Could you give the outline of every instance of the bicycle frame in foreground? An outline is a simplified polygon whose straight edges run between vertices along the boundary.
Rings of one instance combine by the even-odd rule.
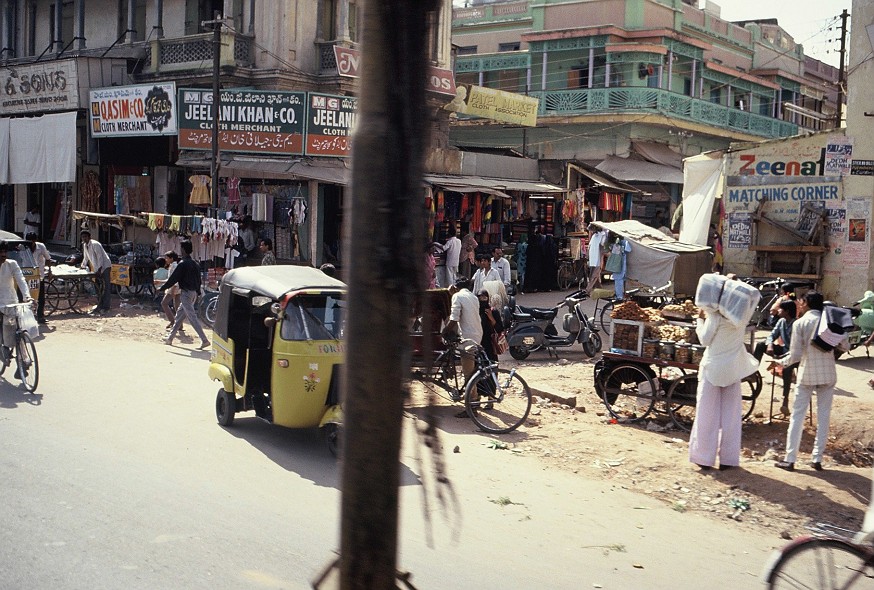
[[[7,358],[6,347],[0,347],[0,374],[2,376],[14,357],[16,364],[15,379],[19,380],[24,388],[30,393],[35,392],[39,379],[39,367],[37,355],[33,340],[30,336],[20,325],[20,318],[23,308],[30,308],[30,303],[10,304],[3,307],[4,322],[13,317],[16,325],[14,346],[9,347],[11,356]]]

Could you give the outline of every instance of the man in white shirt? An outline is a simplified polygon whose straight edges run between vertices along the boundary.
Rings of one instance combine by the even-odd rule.
[[[110,275],[112,263],[108,255],[100,243],[92,239],[90,231],[85,230],[80,233],[83,247],[83,257],[81,268],[91,270],[95,276],[95,281],[99,282],[98,288],[102,288],[101,298],[97,305],[89,313],[97,315],[104,313],[110,309],[110,298],[111,294]]]
[[[7,258],[8,252],[8,244],[4,241],[0,241],[0,320],[3,324],[2,335],[2,341],[3,351],[2,362],[8,363],[11,358],[11,348],[15,342],[16,323],[6,324],[3,317],[5,306],[20,303],[16,289],[21,293],[24,302],[32,302],[28,287],[21,270],[17,262]]]
[[[24,220],[25,229],[25,234],[32,233],[39,234],[41,221],[40,209],[38,205],[33,205],[25,215]]]
[[[25,236],[29,243],[26,249],[30,254],[33,260],[33,264],[38,268],[40,282],[38,299],[37,318],[38,323],[42,324],[46,323],[44,314],[45,302],[45,279],[47,272],[47,267],[55,264],[45,245],[41,242],[37,241],[37,234],[32,232]]]
[[[456,235],[456,230],[454,226],[450,226],[449,233],[449,237],[444,245],[444,250],[446,254],[446,272],[449,285],[454,285],[458,277],[459,260],[462,247],[461,241]]]
[[[503,252],[501,246],[496,246],[493,250],[493,257],[490,265],[499,273],[500,279],[507,288],[511,285],[511,270],[509,262],[506,258],[503,257]],[[475,294],[479,292],[475,290]]]
[[[822,470],[822,459],[827,441],[833,395],[837,379],[834,352],[822,350],[812,343],[823,313],[824,299],[820,293],[808,291],[803,298],[797,299],[796,304],[802,316],[793,323],[789,355],[774,363],[779,363],[786,367],[798,363],[795,398],[791,412],[787,436],[785,460],[774,463],[776,467],[793,472],[801,439],[805,415],[814,390],[816,391],[817,409],[817,427],[811,457],[811,466],[818,471]],[[836,348],[846,351],[846,337]]]
[[[497,269],[491,268],[490,259],[487,255],[478,255],[477,261],[480,268],[476,272],[473,277],[473,293],[480,293],[483,288],[483,284],[487,281],[503,281]]]
[[[462,277],[449,290],[452,296],[449,320],[443,334],[450,335],[458,334],[462,339],[472,341],[478,346],[482,340],[483,334],[482,322],[479,311],[480,307],[478,298],[469,290],[470,280]],[[459,348],[462,352],[461,359],[463,372],[466,380],[474,372],[474,357],[471,351],[476,348],[468,343]]]

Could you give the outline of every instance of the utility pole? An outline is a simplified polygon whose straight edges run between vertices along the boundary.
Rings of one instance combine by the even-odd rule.
[[[219,118],[221,104],[220,95],[220,68],[221,46],[221,31],[224,21],[220,13],[216,11],[212,21],[202,21],[201,25],[213,25],[213,61],[212,120],[211,146],[212,150],[211,167],[211,204],[213,208],[217,208],[219,203]]]
[[[846,43],[847,31],[847,21],[850,15],[845,8],[841,15],[841,26],[839,72],[837,94],[836,119],[835,129],[841,128],[842,112],[843,108],[842,105],[844,97],[845,71]]]

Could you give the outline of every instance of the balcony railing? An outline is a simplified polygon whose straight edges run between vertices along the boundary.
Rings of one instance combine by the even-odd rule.
[[[205,33],[170,39],[166,38],[156,39],[146,44],[146,53],[149,66],[143,70],[148,73],[155,73],[163,71],[205,67],[204,64],[211,64],[213,57],[213,33]],[[245,67],[254,65],[254,37],[227,31],[221,33],[221,47],[220,62],[221,66],[241,66]]]
[[[648,111],[695,122],[767,138],[776,138],[797,135],[800,126],[785,121],[740,110],[660,89],[618,87],[614,88],[580,89],[529,92],[530,96],[540,98],[538,116],[615,113],[619,112],[638,113]]]

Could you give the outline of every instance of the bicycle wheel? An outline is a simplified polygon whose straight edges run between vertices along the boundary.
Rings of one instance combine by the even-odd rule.
[[[97,306],[100,300],[100,290],[96,282],[90,278],[86,278],[76,281],[71,290],[70,300],[72,310],[78,313],[88,313],[93,308]]]
[[[39,371],[38,360],[35,346],[33,341],[29,335],[25,332],[20,332],[17,336],[16,349],[16,353],[17,378],[20,379],[26,390],[31,393],[35,391],[39,380]]]
[[[63,279],[59,279],[55,278],[46,284],[45,293],[46,304],[45,309],[47,316],[56,311],[64,311],[70,309],[71,305],[71,301],[75,302],[75,293],[72,293],[73,299],[71,300],[71,282]]]
[[[498,369],[494,371],[479,371],[469,381],[465,389],[465,405],[468,415],[481,430],[495,434],[509,433],[524,423],[530,411],[532,401],[530,388],[518,374],[507,370]]]
[[[615,303],[614,301],[610,301],[604,305],[599,316],[599,322],[601,329],[605,334],[610,335],[611,323],[611,314],[613,310]]]
[[[616,419],[623,422],[636,422],[645,419],[652,410],[658,389],[654,381],[651,369],[634,364],[624,363],[611,367],[603,374],[599,375],[601,398],[611,416]]]
[[[684,431],[690,431],[695,417],[698,381],[696,373],[684,375],[674,381],[668,390],[666,403],[669,416],[677,428]]]
[[[201,316],[203,323],[210,327],[212,327],[215,320],[216,310],[218,301],[218,297],[213,297],[200,307],[202,311]]]
[[[742,395],[743,419],[746,420],[753,412],[757,398],[761,392],[763,385],[761,374],[757,371],[741,381]]]
[[[795,589],[836,589],[857,590],[874,588],[874,558],[870,550],[838,539],[809,538],[792,545],[779,553],[773,565],[768,570],[766,577],[767,587],[772,590]]]

